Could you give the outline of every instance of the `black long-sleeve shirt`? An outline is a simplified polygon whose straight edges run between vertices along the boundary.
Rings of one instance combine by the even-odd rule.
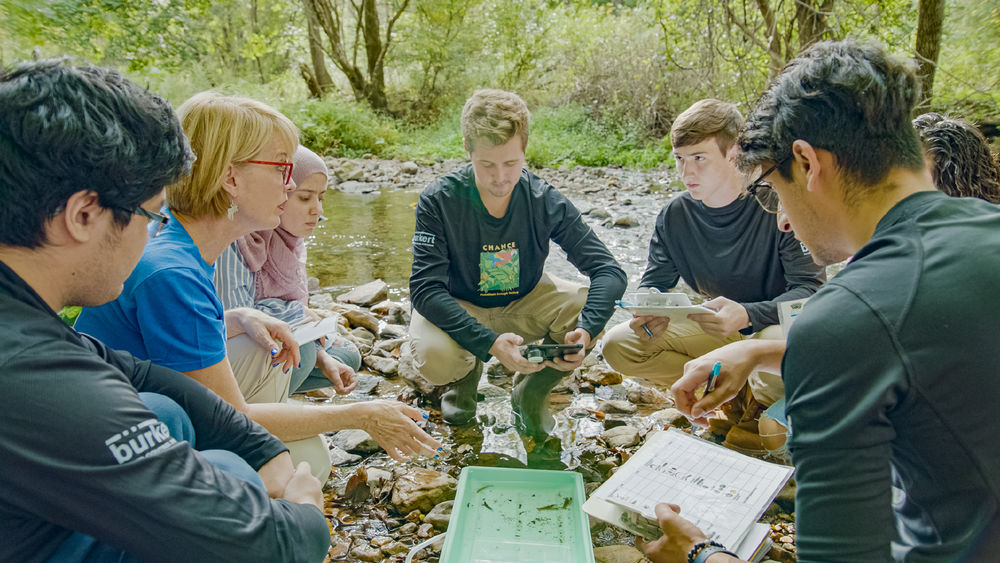
[[[158,392],[175,400],[190,415],[199,449],[226,449],[242,457],[256,470],[286,449],[280,441],[200,384],[181,373],[114,351],[68,327],[22,279],[0,262],[0,422],[0,561],[44,562],[73,531],[87,534],[145,561],[322,561],[329,546],[329,531],[324,517],[317,507],[269,498],[267,492],[215,468],[185,442],[176,442],[139,399],[138,391]]]
[[[810,255],[792,233],[783,233],[777,228],[774,215],[767,213],[751,197],[742,197],[721,208],[708,207],[685,192],[671,200],[659,213],[649,247],[648,263],[639,285],[665,291],[672,289],[681,277],[695,291],[708,298],[724,297],[740,303],[747,311],[753,332],[778,323],[777,302],[810,297],[825,280],[825,270],[814,263]]]
[[[853,260],[809,301],[791,329],[782,368],[792,431],[789,445],[798,484],[796,497],[798,561],[807,562],[858,562],[997,561],[1000,548],[1000,421],[992,411],[1000,402],[1000,349],[997,345],[997,320],[1000,316],[1000,209],[975,198],[951,198],[937,191],[925,191],[900,201],[880,220],[870,241],[856,254]],[[906,492],[900,501],[893,500],[893,483]]]
[[[551,239],[564,250],[570,263],[590,278],[590,289],[578,325],[594,337],[601,332],[614,310],[614,303],[625,291],[626,275],[605,245],[584,221],[575,206],[553,187],[527,170],[523,170],[503,218],[492,217],[483,205],[476,187],[472,165],[468,164],[457,171],[436,180],[421,194],[416,210],[416,225],[413,240],[413,266],[410,281],[411,301],[418,312],[449,335],[461,346],[483,360],[490,358],[489,350],[498,335],[478,322],[461,308],[456,298],[484,308],[502,307],[530,292],[541,278]]]

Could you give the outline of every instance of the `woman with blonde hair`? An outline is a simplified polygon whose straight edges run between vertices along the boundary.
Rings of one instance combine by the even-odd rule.
[[[420,410],[394,401],[373,401],[344,405],[299,405],[286,402],[291,369],[299,363],[299,352],[287,324],[251,308],[223,309],[213,282],[214,264],[224,250],[237,239],[252,232],[277,227],[291,189],[292,157],[298,144],[298,131],[289,119],[267,105],[248,98],[205,92],[193,96],[176,110],[196,157],[191,174],[165,189],[170,218],[148,246],[117,300],[82,312],[76,327],[111,346],[182,372],[207,386],[286,443],[292,456],[282,468],[288,478],[294,470],[292,462],[309,461],[315,475],[323,481],[330,473],[329,452],[319,433],[356,427],[367,431],[393,458],[404,459],[417,454],[433,455],[440,444],[413,423],[424,415]]]

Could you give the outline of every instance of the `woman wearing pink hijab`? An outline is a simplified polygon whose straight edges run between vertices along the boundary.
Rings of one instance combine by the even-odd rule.
[[[305,238],[311,235],[322,215],[322,203],[329,175],[325,162],[311,150],[299,145],[294,155],[292,178],[297,187],[290,194],[278,227],[272,230],[256,231],[241,238],[224,252],[217,263],[215,282],[224,308],[252,307],[295,326],[302,322],[319,318],[307,308],[308,296],[305,266],[306,260]],[[357,384],[355,372],[360,367],[361,357],[357,347],[342,337],[335,336],[324,343],[310,342],[300,346],[301,362],[292,372],[289,393],[302,392],[332,385],[339,395],[350,393]]]

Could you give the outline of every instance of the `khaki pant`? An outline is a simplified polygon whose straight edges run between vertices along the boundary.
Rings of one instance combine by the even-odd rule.
[[[696,323],[690,322],[671,323],[658,338],[651,340],[641,340],[625,322],[616,326],[607,332],[603,352],[605,358],[612,368],[627,376],[643,378],[663,386],[670,386],[682,376],[685,363],[727,344],[747,338],[737,332],[723,340],[704,333]],[[757,401],[764,406],[769,406],[785,395],[783,381],[779,375],[755,371],[749,376],[748,383]],[[784,339],[780,325],[772,325],[748,338]]]
[[[563,344],[565,335],[575,329],[580,314],[586,301],[589,288],[585,286],[543,274],[537,285],[525,296],[503,307],[483,308],[462,300],[456,300],[463,309],[483,325],[499,334],[512,333],[520,335],[526,343],[542,340]],[[475,367],[477,358],[462,347],[443,331],[414,310],[410,322],[410,351],[413,356],[414,364],[424,378],[435,385],[444,385],[459,380]],[[598,337],[594,334],[591,341],[596,341]]]
[[[257,344],[245,334],[227,340],[227,354],[240,390],[247,402],[253,404],[286,402],[288,398],[288,389],[291,373],[282,373],[281,366],[273,367],[269,351]],[[332,466],[328,447],[322,436],[317,436],[287,443],[294,466],[303,461],[309,462],[313,475],[323,483],[329,478]]]

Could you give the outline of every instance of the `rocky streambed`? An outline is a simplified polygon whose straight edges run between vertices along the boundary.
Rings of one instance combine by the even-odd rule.
[[[334,536],[329,561],[402,561],[413,546],[446,531],[460,471],[470,465],[568,470],[581,473],[588,495],[635,451],[649,433],[674,426],[712,440],[712,435],[691,427],[664,392],[641,380],[622,377],[603,361],[599,344],[581,367],[554,390],[551,401],[557,424],[553,436],[541,443],[517,435],[509,402],[513,375],[495,360],[486,365],[479,387],[478,421],[466,428],[444,425],[437,410],[437,394],[399,354],[405,340],[410,312],[405,279],[361,279],[332,288],[321,276],[312,282],[310,305],[322,315],[337,317],[341,332],[358,345],[364,358],[358,388],[345,397],[319,390],[296,400],[337,404],[378,398],[397,399],[425,409],[430,415],[424,429],[446,444],[440,458],[422,458],[403,464],[390,459],[364,431],[346,430],[329,435],[335,460],[334,475],[325,487],[326,511]],[[561,190],[585,213],[585,218],[620,261],[634,287],[645,264],[648,241],[657,212],[678,189],[672,170],[641,172],[607,168],[544,170],[537,173]],[[462,161],[411,163],[365,159],[347,160],[328,159],[338,191],[328,194],[327,201],[341,202],[375,193],[402,192],[415,202],[417,193],[433,179],[461,165]],[[782,492],[764,516],[772,526],[772,560],[795,561],[793,485]],[[597,562],[643,562],[630,534],[591,518],[590,527]],[[554,245],[547,270],[569,279],[584,280]],[[415,560],[437,561],[443,542],[442,538],[416,555]],[[412,221],[402,247],[382,250],[406,257]],[[311,241],[310,263],[323,251],[323,243]],[[611,320],[612,324],[628,317],[621,311]]]

